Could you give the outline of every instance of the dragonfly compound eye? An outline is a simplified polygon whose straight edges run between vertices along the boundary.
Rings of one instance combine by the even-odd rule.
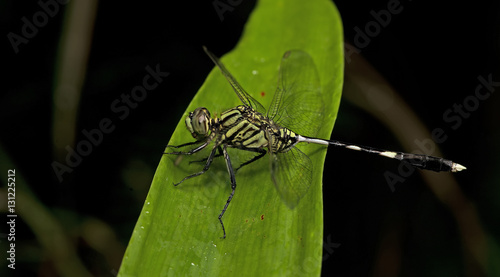
[[[205,137],[208,135],[209,130],[210,114],[206,108],[197,108],[195,111],[190,113],[185,122],[188,130],[189,130],[194,138],[198,139],[198,136]]]

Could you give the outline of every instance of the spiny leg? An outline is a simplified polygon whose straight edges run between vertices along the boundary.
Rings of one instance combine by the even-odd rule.
[[[198,141],[190,142],[178,145],[167,145],[166,148],[180,148],[192,145],[194,145],[202,143],[204,141],[200,141],[196,140]]]
[[[223,232],[223,236],[222,239],[226,239],[226,233],[222,219],[222,218],[228,207],[228,206],[232,199],[234,195],[236,186],[236,183],[234,171],[232,167],[231,161],[226,149],[226,145],[224,145],[223,150],[224,157],[226,162],[227,169],[230,176],[231,185],[232,191],[223,209],[218,217],[219,220],[221,224]]]
[[[180,184],[186,180],[200,175],[204,173],[209,169],[215,155],[216,149],[217,151],[217,146],[214,146],[210,154],[202,171],[192,174],[187,176],[179,182],[173,185],[176,186]],[[167,154],[171,154],[173,153],[169,153]]]
[[[183,151],[175,152],[164,152],[163,154],[183,155],[191,155],[204,149],[211,141],[211,139],[208,139],[199,146],[187,152],[181,152]],[[173,146],[167,145],[167,147],[178,148],[196,144],[200,143],[202,142],[195,141],[197,142],[192,142],[176,146]]]
[[[204,162],[209,158],[207,157],[199,160],[192,161],[189,161],[189,164],[195,163],[199,163]],[[217,154],[213,157],[216,158],[223,156],[222,149],[219,145],[218,150],[218,154]]]
[[[263,157],[267,152],[265,149],[259,148],[246,148],[242,146],[234,146],[228,145],[227,147],[233,148],[246,151],[259,153],[258,155],[253,157],[253,158],[239,165],[239,167],[234,171],[237,172],[242,168],[242,167],[252,163]]]
[[[234,171],[236,173],[244,166],[245,166],[254,162],[263,157],[268,152],[264,149],[263,149],[243,148],[228,145],[227,147],[232,148],[253,152],[255,152],[259,153],[259,154],[246,162],[243,163],[238,166]],[[219,153],[214,156],[214,158],[217,158],[223,156],[222,150],[219,146]],[[206,158],[194,161],[190,161],[189,164],[194,163],[198,163],[206,161],[207,158]]]
[[[242,167],[252,163],[258,160],[267,154],[267,151],[263,149],[259,149],[263,151],[254,151],[256,152],[260,153],[259,154],[248,161],[241,164],[240,164],[238,168],[236,168],[235,172],[238,172]]]

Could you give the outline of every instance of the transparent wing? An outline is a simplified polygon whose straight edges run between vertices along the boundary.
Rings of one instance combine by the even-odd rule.
[[[321,124],[323,111],[323,106],[320,94],[321,89],[319,77],[316,67],[310,55],[304,51],[298,50],[286,51],[281,62],[278,82],[278,86],[268,112],[268,117],[282,127],[286,127],[299,134],[306,136],[315,136]]]
[[[308,156],[295,147],[287,152],[283,153],[270,154],[271,158],[271,176],[276,189],[284,203],[291,209],[292,209],[298,204],[300,200],[306,193],[311,185],[312,177],[312,164]]]
[[[264,107],[256,100],[247,93],[225,67],[221,61],[212,53],[204,46],[202,47],[206,53],[212,60],[217,66],[228,81],[239,98],[245,105],[249,106],[264,115],[266,111]]]

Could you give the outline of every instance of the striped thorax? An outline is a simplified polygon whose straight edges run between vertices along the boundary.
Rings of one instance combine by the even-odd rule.
[[[225,144],[236,148],[259,149],[269,148],[272,153],[286,152],[298,142],[298,136],[292,131],[276,124],[265,116],[247,106],[238,106],[222,113],[220,118],[211,118],[209,111],[205,108],[198,108],[189,114],[185,121],[187,128],[195,139],[199,140],[203,140],[209,137],[215,136],[218,144]],[[271,140],[271,146],[268,145]]]

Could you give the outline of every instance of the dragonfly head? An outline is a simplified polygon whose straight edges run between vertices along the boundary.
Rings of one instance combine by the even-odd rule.
[[[208,136],[210,131],[210,113],[206,108],[202,107],[196,109],[188,115],[185,121],[187,128],[195,139],[199,140]]]

